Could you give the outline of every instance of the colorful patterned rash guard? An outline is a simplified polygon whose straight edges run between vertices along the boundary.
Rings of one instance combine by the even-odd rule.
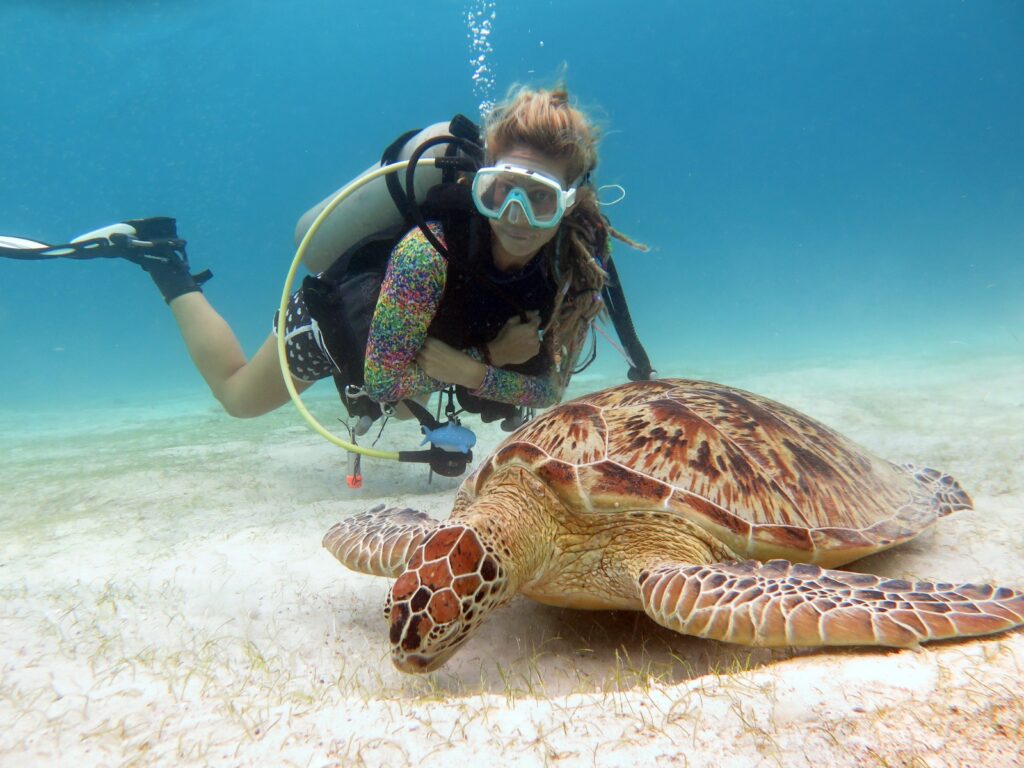
[[[429,242],[419,229],[412,229],[393,249],[371,324],[366,350],[364,371],[366,392],[377,402],[390,402],[443,389],[446,384],[428,376],[415,361],[416,354],[423,345],[444,293],[447,275],[447,261]],[[552,365],[548,375],[533,376],[488,366],[482,385],[469,393],[488,400],[530,407],[547,407],[558,402],[562,394]],[[441,226],[431,222],[432,231],[443,241]],[[462,350],[479,361],[481,357],[475,349]]]

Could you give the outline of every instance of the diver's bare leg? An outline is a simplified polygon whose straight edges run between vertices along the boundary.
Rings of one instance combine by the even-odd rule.
[[[251,360],[247,361],[238,340],[228,324],[216,311],[201,292],[189,292],[174,299],[169,303],[191,358],[213,394],[231,416],[243,418],[255,417],[273,410],[288,401],[289,397],[280,369],[275,335],[271,334]],[[292,378],[297,390],[301,392],[309,387],[311,383]]]

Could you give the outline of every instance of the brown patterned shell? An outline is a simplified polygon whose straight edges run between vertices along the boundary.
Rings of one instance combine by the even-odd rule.
[[[779,557],[829,565],[844,563],[910,539],[941,516],[970,506],[970,499],[951,478],[933,470],[896,465],[876,457],[829,428],[788,407],[756,395],[714,383],[686,380],[629,383],[554,407],[507,438],[462,486],[467,500],[479,494],[496,469],[513,463],[528,466],[579,514],[656,509],[674,511],[703,527],[741,556],[764,559]]]

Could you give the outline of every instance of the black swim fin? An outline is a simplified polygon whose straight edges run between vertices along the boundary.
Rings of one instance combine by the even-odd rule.
[[[168,217],[153,217],[116,223],[79,236],[69,243],[54,245],[18,237],[0,236],[0,257],[22,260],[45,260],[64,258],[79,260],[101,258],[123,258],[137,264],[147,271],[168,303],[184,293],[201,291],[201,285],[212,277],[212,272],[207,270],[191,275],[185,249],[186,241],[178,237],[175,219]]]
[[[123,234],[111,234],[112,242],[123,242],[127,246],[124,257],[142,267],[151,277],[167,303],[184,294],[202,291],[201,285],[212,277],[212,272],[205,270],[194,275],[190,272],[187,254],[185,249],[186,241],[178,237],[175,218],[167,217],[153,217],[144,219],[128,220],[123,222],[135,230],[134,237]]]

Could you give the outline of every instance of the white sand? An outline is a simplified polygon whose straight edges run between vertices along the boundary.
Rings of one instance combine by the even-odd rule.
[[[0,480],[0,762],[4,765],[252,765],[285,766],[444,764],[453,765],[894,766],[1024,766],[1024,632],[909,651],[847,650],[794,653],[740,648],[678,636],[636,614],[568,612],[518,600],[495,616],[442,671],[426,677],[408,677],[391,668],[381,606],[389,582],[348,572],[320,548],[320,537],[333,522],[379,501],[405,504],[444,518],[459,481],[427,478],[421,469],[382,461],[365,464],[366,486],[355,493],[343,485],[344,454],[307,430],[290,408],[256,422],[232,421],[199,397],[158,410],[116,406],[91,411],[0,414],[3,450]],[[856,568],[888,576],[1024,584],[1024,360],[1019,357],[939,362],[829,362],[776,371],[714,370],[697,373],[775,397],[832,425],[887,458],[936,466],[954,474],[974,497],[978,511],[954,516],[902,549],[859,562]],[[418,443],[412,425],[390,425],[383,441],[390,447]],[[479,457],[502,436],[494,427],[482,427]],[[605,383],[593,377],[576,385],[592,390]]]

